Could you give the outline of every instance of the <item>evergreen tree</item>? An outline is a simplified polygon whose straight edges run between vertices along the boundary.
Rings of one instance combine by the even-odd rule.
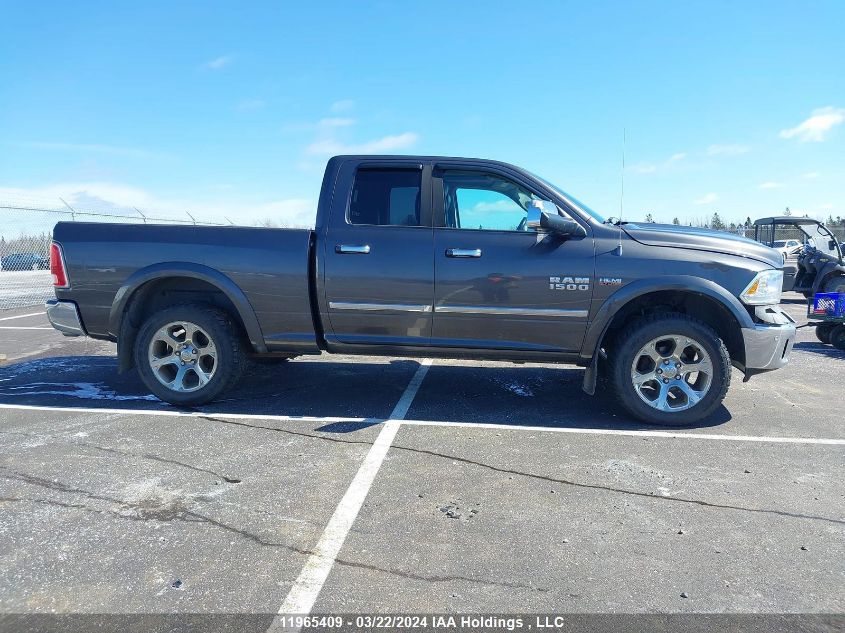
[[[714,212],[712,219],[710,223],[710,228],[718,230],[725,230],[726,226],[720,217],[718,212]]]
[[[680,225],[679,219],[676,217],[675,217],[672,222],[673,225]]]
[[[648,213],[646,216],[644,221],[647,223],[654,223],[655,221],[651,213]]]

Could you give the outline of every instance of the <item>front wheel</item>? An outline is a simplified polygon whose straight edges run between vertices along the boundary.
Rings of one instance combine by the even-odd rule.
[[[716,410],[723,400],[730,385],[731,373],[730,357],[723,342],[711,327],[686,315],[673,313],[648,316],[635,321],[617,340],[610,353],[610,383],[621,406],[638,419],[655,424],[671,426],[685,426],[706,418]]]
[[[135,364],[146,387],[160,399],[178,406],[194,406],[210,402],[236,383],[240,376],[245,361],[239,333],[227,314],[215,308],[201,304],[183,304],[164,309],[150,316],[140,329],[135,344]]]

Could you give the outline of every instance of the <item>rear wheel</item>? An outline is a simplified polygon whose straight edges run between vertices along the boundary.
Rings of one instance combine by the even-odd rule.
[[[149,317],[140,330],[135,343],[135,363],[144,384],[154,395],[171,404],[185,406],[201,405],[211,401],[237,382],[244,365],[244,355],[239,334],[227,313],[203,304],[185,304],[164,309]]]
[[[619,337],[610,354],[610,385],[622,407],[634,416],[649,423],[672,426],[689,425],[711,415],[721,403],[727,393],[731,376],[730,358],[723,342],[709,326],[686,315],[671,313],[644,317],[634,322],[624,335]]]
[[[825,344],[830,344],[830,339],[832,331],[838,326],[834,323],[823,323],[815,326],[815,332],[817,337],[819,341]]]
[[[835,328],[834,328],[830,335],[830,343],[835,347],[840,350],[845,351],[845,325],[839,325]]]

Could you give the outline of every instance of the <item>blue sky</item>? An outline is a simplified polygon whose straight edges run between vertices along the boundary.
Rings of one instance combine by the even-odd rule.
[[[312,221],[324,163],[331,154],[349,152],[416,153],[487,157],[519,164],[549,179],[607,215],[619,215],[622,130],[627,129],[625,216],[640,220],[649,211],[659,221],[707,218],[716,210],[728,221],[791,210],[820,217],[845,215],[845,2],[427,2],[411,3],[151,2],[138,3],[0,2],[0,201],[55,201],[59,195],[79,206],[134,206],[151,211],[188,209],[201,218],[227,215],[243,223],[266,218],[298,225]]]

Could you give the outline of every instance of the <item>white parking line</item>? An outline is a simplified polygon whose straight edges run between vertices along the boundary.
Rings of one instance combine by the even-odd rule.
[[[268,414],[236,414],[213,412],[189,411],[181,411],[173,409],[164,409],[160,410],[148,409],[77,407],[34,405],[23,405],[0,403],[0,409],[39,411],[46,411],[89,414],[93,413],[147,416],[193,417],[204,418],[213,417],[217,418],[274,421],[300,421],[338,423],[355,422],[367,422],[373,420],[366,418],[301,416],[292,416]],[[380,424],[383,420],[377,420]]]
[[[845,445],[845,439],[831,438],[814,438],[775,436],[759,436],[695,433],[674,431],[626,430],[537,426],[476,422],[460,422],[413,420],[405,420],[395,415],[390,418],[396,420],[403,425],[456,427],[474,429],[499,430],[596,435],[641,437],[762,443],[826,445]],[[249,414],[191,411],[184,412],[172,409],[151,410],[146,409],[81,407],[72,407],[37,405],[24,405],[0,403],[0,409],[62,412],[75,413],[93,413],[147,416],[210,417],[229,419],[339,423],[372,422],[381,423],[386,421],[372,418],[352,417],[334,417],[292,416],[269,414]],[[412,400],[406,399],[405,414]],[[401,399],[396,408],[403,403]],[[406,391],[403,398],[410,392]]]
[[[26,326],[0,326],[0,330],[51,330],[55,329],[51,327],[33,327],[35,326],[30,327]]]
[[[421,385],[432,361],[428,359],[422,362],[385,424],[328,523],[324,531],[279,610],[279,616],[309,614],[330,572],[347,535],[365,500],[369,490],[400,426],[400,420],[404,417]],[[281,618],[276,618],[268,631],[290,630]]]
[[[407,420],[402,422],[403,425],[457,427],[539,432],[618,436],[645,437],[748,442],[799,444],[845,445],[845,439],[787,437],[689,433],[666,431],[652,431],[555,427],[530,426],[490,423]]]
[[[30,317],[37,316],[43,316],[47,313],[43,312],[33,313],[0,318],[0,321],[5,321],[10,320]]]

